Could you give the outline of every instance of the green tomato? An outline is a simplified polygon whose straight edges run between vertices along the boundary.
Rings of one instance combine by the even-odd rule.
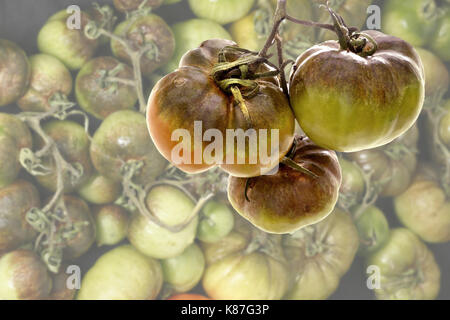
[[[33,143],[32,135],[27,125],[14,115],[5,113],[0,113],[0,134],[7,136],[13,140],[16,145],[19,149],[24,148],[31,148]]]
[[[380,288],[375,290],[376,297],[380,300],[430,300],[434,299],[438,296],[440,288],[440,271],[432,253],[420,239],[409,230],[400,228],[392,230],[389,238],[386,244],[379,250],[369,257],[367,264],[379,268],[380,284]]]
[[[244,16],[249,12],[253,5],[255,1],[253,0],[189,0],[189,4],[192,10],[197,17],[211,20],[216,22],[220,24],[227,24],[238,20]]]
[[[125,109],[132,109],[138,100],[135,87],[117,82],[108,81],[108,77],[115,77],[127,80],[133,81],[134,77],[132,68],[111,57],[97,57],[84,65],[78,74],[76,79],[75,90],[77,100],[83,110],[99,119],[104,119],[111,114],[117,111]]]
[[[427,178],[422,175],[418,175],[413,183],[405,192],[394,199],[395,213],[404,226],[411,230],[421,237],[424,241],[434,243],[445,243],[450,241],[450,202],[444,191],[436,181]]]
[[[99,174],[100,173],[94,173],[85,184],[84,184],[78,189],[78,193],[81,198],[90,203],[99,205],[113,203],[121,194],[121,187],[120,183],[119,183]]]
[[[363,175],[360,168],[352,162],[343,158],[339,158],[339,162],[342,170],[342,181],[340,189],[340,194],[338,202],[338,205],[342,208],[347,210],[351,208],[360,203],[365,189],[365,183]]]
[[[139,251],[151,257],[161,259],[165,259],[174,257],[180,254],[190,245],[194,242],[198,223],[198,216],[191,221],[179,232],[173,232],[147,219],[143,214],[135,213],[131,221],[128,233],[128,239]],[[146,199],[147,208],[164,224],[170,226],[175,226],[184,223],[191,215],[195,205],[193,201],[182,191],[173,186],[161,185],[151,189]]]
[[[116,35],[124,38],[128,41],[133,50],[138,50],[148,46],[152,47],[142,55],[140,62],[141,70],[144,75],[150,76],[152,72],[168,63],[174,54],[175,46],[175,41],[173,32],[164,20],[160,17],[153,14],[136,17],[124,21],[117,26],[114,32]],[[121,43],[114,39],[111,39],[111,49],[114,55],[121,60],[131,64],[133,61]]]
[[[202,277],[205,267],[205,258],[200,248],[195,244],[191,244],[181,255],[171,258],[162,260],[161,263],[165,282],[177,293],[182,293],[187,292],[194,288],[198,284]]]
[[[374,206],[370,206],[363,211],[357,218],[355,222],[359,235],[360,242],[359,253],[362,255],[366,256],[376,251],[384,245],[388,241],[390,229],[389,228],[389,224],[384,214],[381,210]]]
[[[156,177],[163,173],[167,164],[166,160],[162,156],[154,145],[148,132],[145,116],[138,112],[130,110],[122,110],[112,114],[105,119],[97,130],[93,137],[90,149],[90,153],[93,165],[100,174],[117,182],[122,182],[122,176],[120,172],[121,167],[128,161],[143,161],[144,164],[135,180],[136,182],[144,185],[154,181]]]
[[[444,144],[450,147],[450,99],[448,100],[447,100],[444,106],[444,108],[446,111],[445,115],[443,117],[440,121],[439,126],[439,135]]]
[[[425,72],[425,86],[426,96],[431,97],[438,92],[442,90],[448,91],[449,83],[449,75],[448,71],[446,67],[438,57],[431,52],[427,50],[421,48],[417,48],[417,51],[419,54],[423,63]]]
[[[109,246],[118,244],[126,238],[128,230],[129,220],[129,215],[127,211],[121,207],[116,205],[103,205],[105,206],[96,207],[94,210],[94,217],[96,224],[96,241],[98,246],[109,245]]]
[[[161,266],[159,262],[142,254],[130,245],[125,245],[114,249],[106,253],[100,257],[92,268],[87,272],[82,281],[81,288],[77,296],[77,300],[148,300],[155,299],[162,287],[163,277]]]
[[[85,27],[90,20],[90,16],[86,12],[81,12],[81,29],[70,29],[67,24],[71,14],[65,10],[61,10],[49,18],[39,32],[37,40],[39,50],[44,53],[55,56],[61,60],[66,66],[72,70],[80,69],[83,65],[93,57],[98,46],[98,41],[89,39],[85,36],[84,31]]]
[[[435,37],[431,39],[430,45],[434,52],[442,59],[447,62],[450,61],[450,13],[447,13],[441,20],[438,28],[435,32]]]
[[[29,85],[31,70],[30,64],[26,54],[19,46],[12,42],[4,39],[0,39],[0,107],[10,104],[18,100],[26,91]]]
[[[270,235],[256,229],[242,219],[238,217],[233,231],[216,243],[202,243],[207,265],[202,281],[203,287],[209,297],[215,300],[280,300],[287,290],[289,281],[288,272],[281,246],[281,237],[277,235]]]
[[[204,206],[202,215],[198,226],[197,237],[200,241],[211,243],[218,241],[230,233],[233,228],[234,224],[234,216],[232,211],[227,205],[214,201],[210,201]]]
[[[338,209],[337,209],[323,221],[305,228],[291,235],[284,236],[283,245],[285,250],[286,258],[290,265],[290,272],[293,277],[294,282],[291,287],[285,298],[291,300],[316,300],[328,298],[337,288],[341,278],[349,269],[353,261],[359,246],[358,233],[350,215]]]
[[[77,189],[87,181],[91,175],[92,171],[92,167],[89,155],[89,148],[90,142],[89,137],[83,126],[75,122],[66,120],[51,120],[42,127],[44,131],[55,143],[64,159],[72,165],[77,164],[83,168],[81,176],[76,178],[66,172],[63,173],[64,192],[69,193]],[[38,183],[47,189],[54,192],[57,188],[57,178],[56,165],[52,156],[48,156],[43,159],[43,165],[50,168],[51,174],[35,176]],[[37,146],[38,151],[44,146],[43,140],[38,137]]]
[[[46,298],[50,293],[52,286],[52,280],[45,265],[37,254],[29,250],[20,249],[6,254],[0,257],[0,300],[38,300]]]
[[[17,248],[25,244],[34,240],[37,234],[35,230],[28,223],[25,218],[27,212],[32,208],[39,208],[40,204],[39,194],[36,188],[29,182],[22,180],[17,180],[17,181],[1,189],[0,190],[0,255]]]
[[[172,28],[175,38],[176,45],[175,52],[172,58],[163,69],[166,73],[170,73],[176,69],[183,55],[190,50],[197,48],[204,41],[215,38],[231,40],[231,36],[222,26],[212,21],[204,19],[192,19],[175,24]]]
[[[31,71],[31,76],[30,87],[23,97],[18,100],[17,104],[23,111],[40,112],[49,111],[51,107],[50,100],[55,94],[60,93],[69,96],[72,90],[72,77],[69,70],[67,68],[61,61],[51,55],[43,54],[37,54],[30,57]]]
[[[391,0],[385,2],[383,18],[383,32],[400,38],[410,43],[415,46],[423,46],[436,31],[438,21],[437,16],[437,8],[435,0],[411,0],[407,1],[401,0]]]

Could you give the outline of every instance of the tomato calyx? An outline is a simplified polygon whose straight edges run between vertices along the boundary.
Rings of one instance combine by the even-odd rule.
[[[250,254],[255,252],[259,252],[263,253],[284,264],[287,262],[281,244],[281,236],[277,235],[270,234],[256,228],[251,228],[251,239],[244,251],[244,254]]]

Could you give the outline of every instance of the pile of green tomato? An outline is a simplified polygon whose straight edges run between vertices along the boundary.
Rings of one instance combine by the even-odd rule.
[[[297,163],[304,161],[320,185],[304,172],[279,171],[293,179],[275,184],[270,176],[257,177],[253,167],[223,166],[175,167],[164,152],[165,125],[178,125],[179,110],[161,107],[166,102],[197,98],[190,94],[169,96],[169,91],[191,77],[194,90],[203,84],[195,74],[204,70],[194,49],[216,51],[215,46],[237,45],[252,52],[261,49],[270,33],[277,0],[113,0],[113,5],[95,5],[81,9],[81,28],[69,28],[67,21],[74,12],[60,11],[51,16],[37,34],[38,53],[28,55],[11,39],[0,39],[0,108],[0,139],[0,299],[101,300],[209,299],[280,300],[326,299],[331,297],[355,262],[365,267],[358,272],[367,274],[375,299],[436,299],[449,276],[439,268],[430,245],[450,243],[450,103],[448,99],[450,50],[450,3],[444,0],[395,0],[375,1],[382,9],[382,32],[401,38],[416,48],[425,70],[425,103],[417,123],[397,138],[366,144],[373,149],[361,148],[362,140],[341,138],[347,128],[374,127],[385,120],[375,113],[369,117],[347,118],[332,127],[336,140],[317,128],[320,121],[310,112],[294,108],[295,116],[305,119],[299,126],[276,80],[266,79],[258,84],[267,90],[259,108],[272,98],[279,107],[270,119],[286,131],[281,133],[282,147]],[[280,31],[286,59],[295,59],[314,45],[337,37],[332,31],[283,22]],[[371,0],[335,0],[328,3],[349,25],[363,28]],[[332,23],[320,0],[288,0],[288,13],[299,19]],[[158,13],[182,7],[194,18],[170,26]],[[273,221],[273,205],[314,213],[313,220],[293,218],[286,214]],[[301,202],[293,185],[313,200]],[[291,81],[291,104],[313,97],[293,99],[294,75]],[[257,219],[262,206],[267,209],[267,216]],[[80,279],[72,271],[81,265]],[[267,120],[254,116],[254,125]],[[331,117],[342,116],[342,109]],[[268,70],[263,64],[257,72]],[[304,132],[312,139],[300,137]]]

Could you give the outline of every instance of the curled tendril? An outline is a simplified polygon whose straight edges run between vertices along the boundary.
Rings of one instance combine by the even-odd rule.
[[[91,20],[86,25],[84,29],[84,33],[86,37],[87,38],[91,40],[95,40],[99,38],[102,34],[101,30],[95,21]]]
[[[23,168],[29,173],[34,176],[43,176],[51,174],[52,169],[44,165],[43,164],[41,158],[37,157],[35,153],[31,149],[27,148],[21,148],[19,156],[19,161]]]
[[[45,232],[49,227],[51,222],[43,211],[37,208],[31,208],[26,214],[25,218],[28,223],[37,231],[40,233]]]
[[[47,248],[47,249],[42,250],[41,255],[42,260],[45,262],[49,270],[54,273],[58,273],[62,262],[63,252],[62,254],[62,249],[58,248],[53,248],[55,249],[51,250]]]

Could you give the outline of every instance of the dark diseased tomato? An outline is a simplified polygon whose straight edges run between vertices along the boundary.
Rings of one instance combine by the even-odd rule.
[[[277,174],[255,177],[250,179],[230,177],[228,191],[229,199],[235,210],[259,228],[265,231],[273,233],[291,233],[301,228],[319,222],[331,213],[337,201],[341,182],[341,171],[337,157],[335,153],[319,147],[306,137],[296,137],[294,144],[294,148],[291,152],[293,161],[298,165],[302,165],[316,176],[299,171],[285,164],[281,164]]]
[[[276,83],[275,78],[266,78],[255,80],[255,94],[238,102],[234,95],[228,94],[219,87],[212,75],[212,69],[218,62],[219,53],[226,48],[236,48],[236,44],[232,41],[216,39],[205,41],[199,48],[189,51],[180,62],[180,68],[160,80],[154,88],[149,100],[147,118],[150,133],[159,151],[180,169],[189,173],[201,172],[221,164],[222,169],[233,175],[245,177],[256,176],[269,171],[286,155],[292,145],[295,123],[293,115],[286,97]],[[245,131],[252,129],[253,137],[258,140],[257,136],[261,129],[267,133],[266,138],[260,138],[251,154],[250,148],[247,143],[244,150],[237,150],[233,139],[233,145],[227,145],[225,141],[215,152],[207,153],[209,143],[202,139],[199,146],[195,138],[200,133],[201,137],[209,130],[214,130],[224,141],[227,134],[227,129],[234,130],[241,129]],[[180,142],[171,138],[178,128],[189,133],[188,139],[183,139],[183,149],[179,150]],[[268,163],[264,164],[260,156],[252,163],[249,156],[261,153],[263,146],[267,151]],[[278,154],[272,153],[272,130],[278,130]],[[270,70],[266,64],[259,64],[248,69],[250,73],[258,73]],[[242,52],[225,54],[230,63],[244,57]],[[243,160],[244,164],[237,164],[236,158]],[[195,122],[200,123],[202,127],[196,129]],[[173,158],[182,156],[181,162]],[[195,152],[200,152],[201,157],[195,156]],[[227,161],[230,157],[235,161]]]
[[[75,91],[78,102],[83,110],[100,119],[104,119],[113,112],[124,109],[129,109],[133,108],[137,100],[137,95],[135,87],[125,84],[108,80],[113,77],[129,80],[134,80],[133,70],[128,65],[121,63],[113,57],[98,57],[85,64],[78,74],[76,80]]]
[[[28,87],[31,73],[30,63],[29,62],[25,52],[13,42],[4,39],[0,39],[0,106],[4,106],[14,102],[20,98],[26,91]]]
[[[30,57],[31,69],[31,79],[29,88],[23,97],[18,100],[18,105],[22,110],[27,111],[43,112],[51,109],[50,100],[55,94],[59,93],[68,96],[72,90],[72,77],[70,72],[64,64],[55,57],[45,54],[38,54]]]
[[[78,177],[66,171],[63,172],[64,192],[69,193],[77,189],[88,180],[92,173],[92,165],[89,156],[89,149],[90,141],[88,135],[83,127],[79,124],[75,122],[66,120],[53,120],[46,123],[43,127],[44,132],[55,142],[63,158],[69,163],[77,169],[83,169],[77,174],[82,174]],[[50,168],[51,173],[44,175],[37,176],[36,179],[40,184],[49,190],[56,191],[57,187],[57,168],[53,158],[49,156],[43,159],[44,165]],[[39,138],[37,142],[37,149],[43,148],[43,141]]]
[[[72,274],[70,273],[67,265],[63,265],[60,270],[57,274],[51,274],[52,282],[52,288],[50,293],[46,300],[74,300],[77,290],[77,289],[69,287],[67,284],[71,279]]]
[[[3,255],[0,259],[0,300],[37,300],[46,298],[50,293],[52,286],[52,279],[49,274],[45,265],[37,254],[29,250],[20,249]]]
[[[297,60],[292,73],[290,84],[291,103],[298,121],[303,130],[314,142],[323,147],[344,152],[354,152],[385,145],[401,135],[414,124],[422,108],[424,100],[424,73],[421,59],[411,45],[398,38],[386,35],[376,30],[363,31],[377,43],[377,48],[372,55],[364,56],[363,52],[358,54],[351,51],[341,50],[339,43],[335,41],[328,41],[313,47],[301,55]],[[368,40],[363,51],[376,48]]]
[[[154,145],[148,132],[144,115],[132,110],[122,110],[112,114],[105,119],[97,130],[93,137],[90,149],[90,153],[93,164],[99,173],[117,182],[121,182],[122,178],[120,169],[128,161],[143,161],[143,166],[135,181],[142,184],[147,184],[151,182],[164,171],[167,164]]]
[[[19,180],[0,190],[0,255],[7,252],[15,249],[24,244],[33,240],[37,235],[33,228],[28,223],[25,217],[27,212],[32,208],[36,208],[40,206],[40,200],[38,190],[30,183],[23,180]]]
[[[117,35],[125,38],[130,44],[133,50],[138,50],[147,47],[147,49],[141,58],[140,66],[143,74],[149,77],[152,72],[166,64],[171,59],[175,49],[175,43],[174,36],[170,28],[163,19],[156,15],[150,14],[122,22],[116,28],[114,32]],[[122,45],[117,41],[112,38],[111,47],[113,54],[121,60],[127,62],[131,62],[131,58]]]
[[[90,16],[86,12],[81,11],[81,23],[80,28],[69,28],[68,20],[72,14],[63,9],[50,17],[39,32],[37,41],[39,50],[44,53],[57,57],[68,67],[72,70],[80,69],[86,62],[92,58],[98,46],[98,41],[89,39],[84,35],[84,29],[90,20]]]

